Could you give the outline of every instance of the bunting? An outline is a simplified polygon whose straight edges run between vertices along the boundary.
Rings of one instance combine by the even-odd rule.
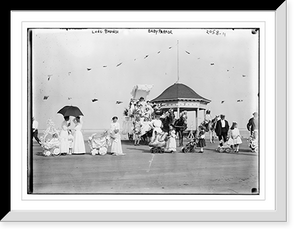
[[[101,64],[97,67],[89,67],[83,68],[88,72],[90,72],[99,69],[110,69],[114,68],[117,69],[122,66],[125,66],[125,64],[129,63],[130,59],[129,60],[117,62],[115,64],[114,62]],[[154,56],[158,56],[162,54],[162,53],[170,50],[176,48],[176,45],[171,45],[164,48],[166,49],[162,48],[160,50],[145,54],[137,57],[136,56],[131,60],[133,64],[134,62],[142,59],[143,60],[150,58]],[[192,58],[199,61],[199,63],[205,63],[209,66],[215,66],[224,67],[224,65],[216,64],[215,62],[209,61],[205,61],[199,57],[199,54],[192,52],[194,51],[183,49],[184,54],[188,57]],[[57,77],[59,77],[59,74],[48,74],[46,78],[48,82],[50,82]],[[71,76],[75,73],[77,72],[75,71],[66,71],[66,75]],[[230,68],[224,68],[224,71],[228,73],[232,70],[234,70],[234,66]],[[44,95],[42,99],[47,100],[49,97],[49,95]],[[91,100],[93,103],[98,101],[98,98],[94,98]],[[241,74],[242,79],[247,77],[247,75],[245,74]],[[120,104],[124,102],[121,101],[116,101],[116,104]],[[238,102],[243,102],[243,100],[239,99],[235,101]],[[67,97],[68,101],[69,100],[73,99],[71,97]],[[222,104],[226,101],[222,99],[221,104]],[[177,51],[179,48],[177,44],[177,46]],[[77,69],[80,70],[80,68]],[[259,93],[258,96],[259,98]]]

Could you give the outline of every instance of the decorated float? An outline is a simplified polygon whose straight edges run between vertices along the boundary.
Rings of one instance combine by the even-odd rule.
[[[150,122],[153,111],[151,104],[150,103],[146,101],[149,94],[153,86],[154,85],[144,84],[139,84],[134,86],[131,92],[131,99],[130,99],[128,107],[124,109],[123,115],[124,113],[124,120],[122,126],[122,134],[128,136],[128,139],[132,140],[133,139],[134,131],[134,125],[138,118],[142,123],[141,134],[143,135],[148,131],[151,129],[148,122]]]
[[[41,145],[43,149],[43,155],[46,156],[57,156],[60,154],[60,150],[59,131],[55,128],[55,124],[54,123],[50,118],[47,122],[47,128],[44,132],[40,139],[41,141]]]

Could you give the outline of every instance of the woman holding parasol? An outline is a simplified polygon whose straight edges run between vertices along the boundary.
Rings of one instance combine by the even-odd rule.
[[[70,125],[69,116],[73,116],[76,118],[72,121],[75,123],[74,143],[73,150],[72,154],[85,154],[85,148],[83,135],[81,131],[82,127],[82,122],[79,116],[83,116],[83,114],[79,108],[75,106],[66,106],[61,109],[57,112],[64,116],[65,120],[62,125],[62,132],[64,137],[64,132],[66,132],[66,147],[67,149],[66,154],[69,150],[68,137],[68,132],[67,130]],[[64,143],[64,139],[61,139],[62,143]]]

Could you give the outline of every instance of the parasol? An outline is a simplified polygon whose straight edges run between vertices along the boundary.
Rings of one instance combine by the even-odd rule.
[[[83,114],[80,109],[76,106],[64,106],[63,108],[58,111],[58,113],[62,114],[64,117],[68,116],[72,116],[76,117],[81,115],[82,117],[83,115]]]

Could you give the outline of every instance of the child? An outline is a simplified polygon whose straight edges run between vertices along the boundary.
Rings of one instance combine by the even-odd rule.
[[[240,135],[239,129],[237,127],[237,123],[235,122],[233,122],[229,132],[229,137],[228,144],[233,148],[235,152],[239,152],[239,146],[242,142]]]
[[[68,137],[69,151],[69,155],[73,154],[72,153],[73,148],[74,136],[72,134],[72,130],[69,129],[68,132]]]
[[[199,132],[198,139],[199,139],[198,143],[198,147],[200,147],[200,149],[199,153],[203,153],[204,151],[204,149],[202,149],[206,146],[205,137],[205,132],[204,127],[200,126],[199,126]]]
[[[141,131],[142,125],[140,121],[140,119],[141,118],[137,117],[135,122],[134,123],[134,132],[135,140],[134,145],[139,145],[139,143],[141,139]]]
[[[171,125],[170,124],[169,130],[169,134],[166,148],[166,152],[172,152],[170,153],[176,152],[176,135],[174,127]]]
[[[114,116],[112,119],[112,122],[110,128],[111,145],[111,151],[112,155],[117,156],[121,155],[125,155],[122,150],[121,140],[120,129],[120,125],[118,122],[118,117]]]
[[[50,146],[52,146],[52,155],[57,156],[60,154],[60,142],[58,136],[57,132],[56,134],[55,132],[52,136],[52,139],[50,141]]]

